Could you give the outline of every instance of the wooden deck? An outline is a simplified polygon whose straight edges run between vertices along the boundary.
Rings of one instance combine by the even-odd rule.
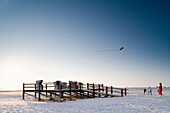
[[[23,83],[23,100],[25,99],[25,95],[31,96],[35,98],[36,100],[41,101],[49,100],[62,102],[63,101],[69,101],[79,99],[94,98],[98,97],[96,98],[106,97],[104,98],[111,97],[122,97],[127,95],[127,89],[125,88],[118,88],[111,86],[105,86],[102,84],[92,84],[86,83],[88,84],[82,84],[80,81],[78,85],[74,87],[72,84],[72,81],[69,81],[69,83],[65,83],[65,88],[64,85],[61,83],[60,82],[58,89],[55,89],[55,85],[51,82],[39,84],[37,89],[37,84],[35,83]],[[42,88],[44,89],[41,89]]]

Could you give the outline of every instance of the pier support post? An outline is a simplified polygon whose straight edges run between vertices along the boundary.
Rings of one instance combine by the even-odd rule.
[[[101,84],[102,89],[102,93],[104,90],[104,86],[105,85]]]
[[[127,95],[126,91],[126,87],[124,90],[125,90],[125,97]]]
[[[46,85],[46,98],[47,96],[47,83]]]
[[[121,97],[123,97],[123,89],[121,89]]]
[[[89,83],[87,83],[87,90],[89,90]],[[88,97],[89,99],[89,92],[87,92]]]
[[[82,98],[81,93],[82,92],[81,88],[82,90],[81,86],[81,82],[79,83],[80,89],[80,100]]]
[[[98,97],[99,95],[99,99],[101,95],[100,94],[100,84],[98,84],[99,92]]]
[[[59,84],[59,101],[61,102],[62,93],[61,90],[61,81]]]
[[[71,102],[72,99],[71,90],[71,81],[69,81],[69,85],[70,97],[69,96]]]
[[[111,85],[111,94],[113,94],[113,87]]]
[[[25,84],[23,82],[23,101],[25,97]]]
[[[108,97],[108,87],[106,87],[106,96],[104,97]]]
[[[52,93],[50,93],[50,100],[52,100]]]
[[[38,95],[38,101],[40,101],[41,100],[40,95],[40,84],[39,82],[39,86]]]
[[[36,98],[36,84],[34,85],[35,87],[35,100]]]
[[[93,82],[93,98],[95,98],[95,86]]]

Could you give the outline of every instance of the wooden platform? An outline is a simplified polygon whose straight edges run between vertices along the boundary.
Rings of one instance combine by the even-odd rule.
[[[65,101],[70,101],[79,99],[94,98],[99,97],[97,98],[106,97],[121,97],[126,96],[127,92],[126,93],[127,89],[125,88],[118,88],[111,86],[105,86],[102,84],[92,84],[86,83],[88,84],[82,84],[81,82],[76,86],[75,87],[73,86],[71,81],[70,80],[68,84],[65,83],[66,87],[62,88],[62,83],[59,84],[59,89],[55,89],[56,85],[55,87],[52,82],[45,83],[37,85],[40,87],[36,88],[37,84],[33,83],[23,83],[23,100],[25,99],[25,95],[31,96],[35,99],[39,101],[56,101],[60,102]],[[42,87],[43,89],[43,90],[41,89]]]

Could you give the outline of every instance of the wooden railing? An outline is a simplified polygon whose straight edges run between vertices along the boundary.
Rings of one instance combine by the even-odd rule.
[[[100,91],[101,92],[102,92],[106,94],[105,97],[108,97],[109,95],[112,96],[113,94],[117,95],[115,94],[120,94],[121,98],[122,97],[127,95],[127,89],[125,88],[119,88],[111,86],[104,86],[104,84],[93,84],[95,83],[91,84],[87,83],[87,85],[85,84],[83,84],[83,88],[87,89],[88,90],[92,90],[93,92],[93,96],[91,97],[95,98],[95,94],[98,93],[98,97],[102,96],[101,95]],[[88,94],[89,96],[89,93]]]
[[[77,87],[73,87],[72,85],[72,81],[69,81],[69,83],[65,83],[66,87],[63,87],[62,89],[62,83],[60,83],[58,89],[55,89],[53,82],[49,82],[40,84],[38,84],[38,89],[36,86],[37,84],[35,83],[23,83],[23,99],[25,99],[25,94],[35,97],[35,99],[41,100],[41,95],[48,97],[51,99],[53,99],[53,93],[55,96],[58,95],[59,97],[60,102],[62,97],[63,97],[63,93],[67,92],[68,96],[69,94],[69,99],[72,100],[73,93],[77,93],[75,94],[79,96],[79,98],[84,98],[85,95],[88,98],[92,98],[99,97],[99,98],[104,96],[105,97],[111,96],[112,97],[122,97],[127,95],[127,89],[125,88],[119,88],[111,86],[104,86],[104,84],[93,84],[95,83],[89,84],[91,83],[84,84],[80,82],[79,82]],[[34,92],[34,95],[32,95],[26,92]],[[58,94],[56,94],[57,92]],[[51,95],[48,95],[49,94]]]

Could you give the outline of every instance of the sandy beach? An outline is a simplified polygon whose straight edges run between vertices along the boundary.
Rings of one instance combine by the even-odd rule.
[[[156,92],[157,88],[153,89],[153,95],[143,94],[143,88],[130,88],[129,90],[129,94],[125,97],[104,98],[86,99],[79,100],[67,102],[40,102],[36,101],[31,97],[26,96],[26,100],[22,100],[22,92],[0,92],[0,109],[1,113],[30,113],[88,113],[138,113],[166,113],[170,113],[170,88],[164,88],[164,96],[159,96]]]

